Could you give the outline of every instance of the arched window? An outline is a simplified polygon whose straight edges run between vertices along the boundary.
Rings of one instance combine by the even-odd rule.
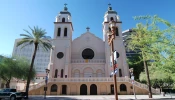
[[[113,19],[113,17],[111,17],[110,20],[111,22]]]
[[[58,36],[62,35],[61,34],[61,28],[58,28],[57,35]]]
[[[51,92],[57,92],[57,85],[55,84],[54,83],[51,87]]]
[[[63,78],[63,69],[61,69],[61,78]]]
[[[55,73],[54,79],[55,78],[57,78],[58,70],[56,68]]]
[[[120,91],[127,91],[126,85],[125,84],[121,84],[120,87]]]
[[[62,18],[62,22],[65,22],[65,18]]]
[[[119,71],[119,77],[122,77],[122,72],[120,68]]]
[[[64,31],[64,36],[67,36],[67,28],[65,28]]]
[[[119,36],[118,28],[116,26],[116,36]]]

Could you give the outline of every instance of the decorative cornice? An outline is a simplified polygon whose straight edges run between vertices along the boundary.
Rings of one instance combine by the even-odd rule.
[[[122,23],[122,21],[118,21],[115,23]],[[108,22],[103,22],[106,23],[110,23]]]
[[[74,31],[73,27],[72,22],[54,22],[54,24],[71,24],[72,30]]]

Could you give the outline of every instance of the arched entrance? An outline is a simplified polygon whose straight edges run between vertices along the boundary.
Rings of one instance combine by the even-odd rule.
[[[65,95],[67,94],[67,85],[62,85],[62,94]]]
[[[111,91],[111,94],[114,94],[114,85],[111,84],[110,86],[111,90],[110,88]]]
[[[80,95],[87,95],[87,86],[84,84],[83,83],[80,87]]]
[[[120,87],[120,91],[127,91],[127,88],[125,84],[121,84]]]
[[[97,95],[97,86],[94,84],[93,83],[90,87],[90,95]]]
[[[57,92],[57,88],[58,88],[56,84],[53,84],[51,87],[50,93],[51,92]]]

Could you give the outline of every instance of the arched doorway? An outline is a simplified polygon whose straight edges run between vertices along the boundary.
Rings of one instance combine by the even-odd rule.
[[[127,88],[125,84],[121,84],[120,87],[120,91],[126,92],[127,90]]]
[[[80,87],[80,95],[87,95],[87,86],[84,84],[83,83]]]
[[[93,83],[90,87],[90,95],[97,95],[97,86],[94,84]]]
[[[111,94],[114,94],[114,85],[112,83],[110,86],[111,90],[110,88],[111,91]]]
[[[67,85],[62,85],[62,94],[65,95],[67,94]]]
[[[51,92],[57,92],[57,88],[58,88],[56,84],[53,84],[51,87],[50,93]]]

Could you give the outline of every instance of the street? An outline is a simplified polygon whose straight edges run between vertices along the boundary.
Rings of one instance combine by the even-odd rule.
[[[77,95],[71,96],[73,95],[64,95],[66,96],[62,95],[58,95],[54,96],[47,96],[46,99],[49,100],[115,100],[114,95],[82,95],[84,96]],[[171,99],[172,100],[175,100],[175,95],[172,96],[172,99],[171,98],[171,96],[169,95],[161,96],[163,95],[153,95],[153,97],[154,98],[150,99],[148,97],[148,95],[137,95],[136,98],[137,96],[137,100],[150,100],[154,99],[152,100],[156,99],[163,100]],[[135,100],[135,99],[134,95],[120,95],[118,96],[119,100]],[[29,96],[29,100],[45,100],[43,96],[39,95],[41,96]]]

